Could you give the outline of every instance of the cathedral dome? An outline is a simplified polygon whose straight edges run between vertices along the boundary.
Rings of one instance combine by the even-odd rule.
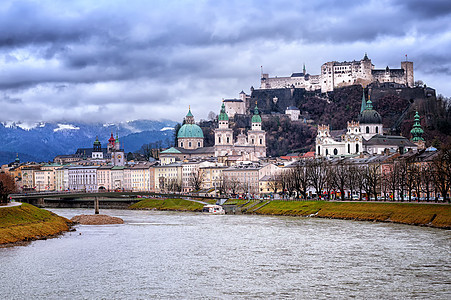
[[[365,110],[359,114],[359,123],[362,124],[380,124],[382,123],[382,119],[380,115],[377,111],[373,110]]]
[[[198,125],[194,124],[184,124],[179,130],[177,136],[177,138],[204,138],[204,136],[202,130]]]
[[[382,119],[380,115],[377,111],[373,109],[372,102],[369,98],[364,108],[359,115],[359,123],[362,124],[382,124]]]

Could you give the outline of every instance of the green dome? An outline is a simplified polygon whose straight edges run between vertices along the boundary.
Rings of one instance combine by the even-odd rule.
[[[362,124],[382,124],[382,119],[380,115],[377,111],[373,109],[372,102],[370,99],[367,100],[365,109],[359,114],[359,123]]]
[[[229,118],[225,110],[225,106],[223,102],[222,105],[220,113],[218,117],[218,120],[221,121],[228,121],[229,119]]]
[[[177,136],[177,138],[204,138],[204,136],[202,130],[198,125],[194,124],[184,124],[179,130]]]
[[[251,121],[253,123],[261,123],[262,121],[261,117],[260,117],[258,108],[257,103],[256,101],[256,105],[254,109],[254,114]]]

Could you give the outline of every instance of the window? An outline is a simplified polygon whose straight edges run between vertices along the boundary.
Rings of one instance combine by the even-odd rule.
[[[338,154],[338,150],[335,148],[333,152],[335,156],[336,155]]]
[[[379,133],[379,130],[377,126],[376,129],[376,133]]]
[[[181,141],[180,146],[183,147],[183,142],[182,143]]]
[[[262,141],[261,137],[259,141],[260,145],[262,145]]]
[[[192,147],[192,143],[190,141],[189,143],[189,147]]]
[[[326,157],[328,154],[328,149],[326,149]]]
[[[348,153],[350,153],[350,144],[348,144]]]
[[[318,154],[320,154],[320,146],[318,146]]]
[[[230,138],[228,136],[227,138],[227,143],[231,142],[230,141]]]
[[[198,141],[198,147],[202,146],[201,145],[200,141],[199,143]]]
[[[369,133],[369,127],[367,125],[366,129],[366,133]]]
[[[221,143],[221,137],[219,135],[218,139],[218,143]]]
[[[359,153],[359,144],[356,144],[356,153]]]

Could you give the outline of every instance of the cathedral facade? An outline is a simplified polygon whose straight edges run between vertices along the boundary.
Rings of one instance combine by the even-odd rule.
[[[347,127],[346,131],[339,130],[331,132],[329,125],[319,125],[316,140],[316,155],[325,157],[334,156],[355,156],[363,153],[374,154],[381,154],[388,150],[403,153],[409,150],[417,150],[418,146],[410,141],[406,138],[401,136],[391,136],[383,134],[383,130],[382,119],[379,113],[373,108],[371,100],[365,101],[365,93],[363,92],[361,109],[358,122],[352,121],[347,122]]]
[[[255,106],[253,115],[251,121],[251,129],[247,131],[247,135],[242,131],[235,139],[233,131],[229,126],[229,118],[223,101],[220,113],[218,117],[218,127],[215,131],[215,143],[214,148],[216,157],[239,155],[237,156],[244,156],[251,160],[263,157],[266,157],[266,134],[264,130],[262,130],[262,122],[257,105]]]

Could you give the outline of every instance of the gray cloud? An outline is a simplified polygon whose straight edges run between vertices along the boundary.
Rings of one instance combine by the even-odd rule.
[[[40,117],[55,120],[59,118],[79,120],[97,115],[99,119],[122,118],[132,119],[145,117],[144,108],[153,111],[148,117],[180,119],[188,103],[199,110],[199,117],[212,110],[216,111],[222,97],[235,97],[240,90],[259,85],[259,65],[265,65],[273,75],[283,76],[300,69],[302,63],[306,63],[313,74],[317,74],[322,63],[329,60],[345,60],[360,59],[367,50],[378,68],[388,65],[397,67],[405,52],[414,60],[417,78],[423,74],[429,76],[450,77],[451,60],[445,52],[451,45],[451,8],[447,1],[377,1],[364,2],[323,0],[310,2],[298,1],[120,1],[73,2],[61,1],[24,1],[5,1],[0,9],[0,27],[9,29],[0,31],[0,90],[11,99],[22,99],[16,103],[2,101],[11,105],[21,105],[25,109],[0,112],[0,120],[13,116],[20,120]],[[451,89],[446,86],[435,86],[445,94],[451,94]],[[24,113],[32,109],[32,114]]]

